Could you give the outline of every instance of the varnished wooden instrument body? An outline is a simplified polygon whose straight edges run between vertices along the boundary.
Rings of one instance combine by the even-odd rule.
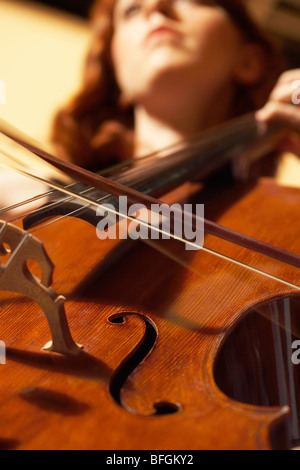
[[[71,332],[75,341],[85,346],[79,357],[71,358],[40,350],[49,339],[49,330],[41,310],[29,300],[11,293],[1,293],[0,339],[7,345],[7,365],[0,365],[0,447],[4,449],[163,449],[262,449],[285,448],[291,445],[284,428],[291,414],[285,403],[276,403],[275,395],[265,399],[271,406],[258,402],[267,388],[276,390],[274,375],[261,373],[271,364],[274,353],[267,340],[268,334],[259,328],[269,328],[267,319],[258,315],[258,323],[249,323],[247,342],[242,335],[234,338],[235,332],[250,316],[250,312],[275,299],[294,294],[297,303],[297,293],[283,285],[202,251],[188,252],[177,242],[163,241],[158,246],[168,251],[169,257],[144,242],[135,242],[121,255],[123,243],[98,241],[94,227],[82,221],[68,218],[47,227],[36,233],[55,265],[54,290],[67,297],[66,310]],[[199,202],[205,202],[207,216],[231,228],[300,255],[299,190],[279,187],[271,180],[264,180],[240,194],[237,188],[207,196],[200,194]],[[206,236],[205,246],[291,282],[299,285],[299,270],[211,236]],[[253,358],[258,376],[250,376],[244,400],[239,387],[238,398],[234,397],[234,381],[238,384],[242,374],[233,375],[235,371],[246,369]],[[258,334],[267,341],[260,352],[255,348]],[[233,346],[227,347],[228,342],[237,345],[235,361],[232,357]],[[266,383],[260,383],[261,374]]]

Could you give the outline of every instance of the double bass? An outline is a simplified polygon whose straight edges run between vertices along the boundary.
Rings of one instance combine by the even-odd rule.
[[[17,171],[39,178],[33,168],[20,168],[14,154],[27,151],[71,178],[70,182],[62,183],[54,178],[47,182],[50,188],[37,208],[19,217],[5,219],[5,209],[0,213],[0,291],[0,339],[5,345],[5,363],[0,364],[0,449],[43,449],[126,450],[277,449],[291,449],[300,445],[299,417],[300,331],[300,254],[299,189],[279,186],[271,177],[239,183],[217,178],[218,170],[231,162],[255,160],[271,149],[282,129],[260,129],[252,116],[246,116],[207,132],[178,148],[168,149],[167,154],[151,155],[139,161],[126,162],[97,175],[60,161],[10,129],[1,129],[1,156]],[[205,205],[203,245],[187,251],[185,239],[170,236],[139,239],[99,239],[96,235],[98,205],[112,203],[125,194],[130,203],[148,204],[163,201],[168,205],[189,202]],[[135,229],[143,222],[137,217]]]

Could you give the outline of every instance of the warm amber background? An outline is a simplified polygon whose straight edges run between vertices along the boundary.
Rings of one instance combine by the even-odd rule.
[[[0,80],[6,81],[7,91],[6,105],[0,105],[0,113],[1,117],[35,138],[44,142],[49,139],[49,127],[54,111],[79,87],[83,57],[89,43],[89,28],[86,22],[74,16],[64,14],[52,9],[25,2],[10,0],[0,0]]]

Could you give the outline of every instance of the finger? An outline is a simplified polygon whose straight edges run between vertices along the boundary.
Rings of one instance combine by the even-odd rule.
[[[270,101],[276,101],[284,103],[292,103],[296,101],[300,95],[300,79],[299,81],[299,92],[298,90],[294,85],[293,87],[293,83],[284,83],[275,87],[270,96]]]
[[[287,124],[291,125],[293,129],[300,133],[300,106],[296,106],[292,104],[281,103],[279,102],[270,101],[260,110],[256,114],[256,119],[261,122],[280,121]]]
[[[278,85],[289,83],[291,83],[297,80],[300,80],[300,68],[296,69],[294,69],[286,71],[287,72],[282,73],[278,80]]]

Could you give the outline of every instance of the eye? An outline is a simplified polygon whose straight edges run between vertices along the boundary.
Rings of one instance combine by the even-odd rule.
[[[132,16],[136,13],[140,11],[141,6],[140,3],[135,2],[130,4],[126,7],[124,9],[122,13],[123,18],[128,18]]]

